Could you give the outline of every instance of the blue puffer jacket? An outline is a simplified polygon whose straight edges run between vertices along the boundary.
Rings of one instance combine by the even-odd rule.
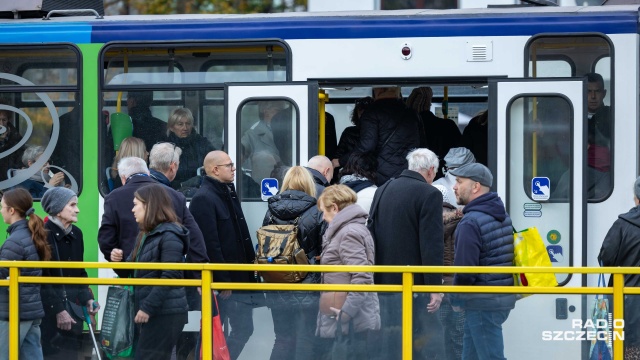
[[[39,261],[40,259],[32,239],[32,235],[27,224],[27,220],[20,220],[8,227],[7,231],[10,235],[6,240],[0,249],[0,260],[29,261]],[[24,284],[19,286],[19,312],[21,321],[40,319],[44,317],[44,311],[41,299],[39,284]],[[8,288],[4,287],[0,289],[0,319],[4,320],[8,320],[9,303],[8,294]],[[24,268],[20,270],[20,276],[42,276],[42,269],[38,268]],[[6,279],[9,274],[9,269],[5,268],[0,268],[0,279]]]
[[[487,193],[469,202],[463,210],[464,216],[458,225],[455,233],[456,239],[456,244],[454,266],[512,266],[514,256],[513,233],[512,222],[506,211],[503,203],[496,193]],[[456,294],[453,298],[452,304],[462,306],[466,309],[475,310],[501,310],[512,309],[515,304],[515,296],[510,294]],[[513,286],[513,274],[465,274],[459,273],[454,276],[454,285],[495,286]]]

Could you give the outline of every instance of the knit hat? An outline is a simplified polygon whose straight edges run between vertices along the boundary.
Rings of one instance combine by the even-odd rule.
[[[464,147],[458,147],[456,148],[451,148],[447,154],[444,158],[446,166],[450,169],[457,168],[464,165],[476,162],[475,158],[472,152],[468,149]]]
[[[46,191],[41,200],[41,205],[44,210],[48,215],[52,216],[56,216],[60,213],[73,197],[77,196],[76,193],[69,189],[64,187],[53,187]]]
[[[451,170],[449,173],[457,177],[467,178],[480,183],[482,185],[488,187],[492,186],[493,177],[489,169],[485,166],[479,163],[471,163],[455,169]]]
[[[438,184],[434,184],[433,186],[441,192],[443,197],[443,202],[455,205],[455,202],[452,202],[449,196],[449,192],[445,186]]]

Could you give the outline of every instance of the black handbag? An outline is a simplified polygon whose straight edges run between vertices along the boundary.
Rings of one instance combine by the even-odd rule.
[[[336,320],[337,322],[337,326],[333,343],[331,357],[332,360],[356,360],[357,355],[355,353],[355,333],[353,327],[353,321],[351,318],[348,323],[348,334],[344,334],[342,330],[342,313],[341,311]]]

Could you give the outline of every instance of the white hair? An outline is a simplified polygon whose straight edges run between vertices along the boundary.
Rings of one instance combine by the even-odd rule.
[[[430,150],[426,148],[419,148],[409,152],[406,158],[408,162],[408,169],[415,171],[427,171],[431,168],[438,169],[439,164],[439,160],[436,154]]]
[[[174,144],[166,142],[162,142],[154,145],[149,155],[149,168],[152,169],[157,170],[161,172],[165,172],[169,170],[171,163],[179,164],[179,160],[182,153],[182,149]]]
[[[119,160],[117,166],[119,175],[127,178],[135,174],[150,174],[146,163],[143,159],[136,157],[126,157]]]

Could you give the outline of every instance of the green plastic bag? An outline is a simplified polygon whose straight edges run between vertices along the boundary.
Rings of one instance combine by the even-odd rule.
[[[112,286],[108,290],[107,299],[102,318],[101,337],[101,348],[109,359],[122,358],[133,358],[134,354],[135,314],[133,293],[128,286],[124,288]]]

